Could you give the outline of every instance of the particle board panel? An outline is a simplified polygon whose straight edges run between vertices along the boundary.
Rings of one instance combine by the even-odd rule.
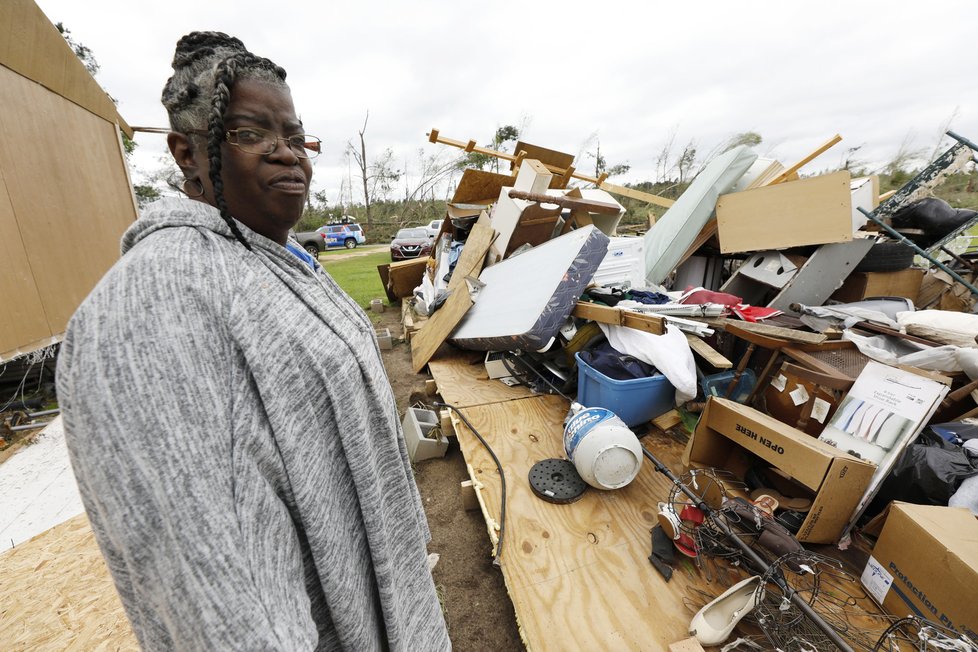
[[[0,64],[47,88],[59,95],[112,123],[117,123],[128,135],[132,135],[131,128],[118,113],[114,104],[109,96],[88,72],[57,29],[32,0],[4,0],[0,5]]]
[[[723,195],[718,200],[716,211],[719,238],[722,252],[727,253],[781,249],[798,246],[852,241],[850,173],[844,170],[835,173]]]
[[[497,380],[489,380],[484,363],[486,353],[480,352],[476,353],[457,351],[451,354],[430,362],[429,369],[436,382],[440,394],[446,402],[459,408],[469,407],[491,403],[504,402],[534,396],[531,390],[522,385],[510,387]]]
[[[0,555],[0,601],[4,625],[0,629],[0,649],[43,651],[79,650],[139,650],[138,643],[126,616],[85,514],[81,514]]]
[[[0,311],[0,361],[13,357],[13,352],[39,339],[50,338],[53,334],[44,315],[43,305],[30,267],[27,252],[24,247],[4,180],[0,175],[0,295],[3,307]]]
[[[512,185],[516,176],[501,174],[470,168],[465,169],[453,195],[451,203],[494,203],[503,187]]]
[[[419,372],[431,359],[440,347],[456,328],[468,311],[474,305],[464,280],[468,276],[478,277],[489,249],[497,234],[490,225],[488,215],[483,213],[473,228],[460,255],[448,286],[451,293],[443,305],[427,320],[425,324],[411,340],[412,359],[415,373]]]
[[[20,234],[51,332],[62,332],[70,316],[99,279],[119,257],[119,242],[122,232],[136,219],[136,210],[115,125],[6,68],[0,69],[0,156],[0,167]]]
[[[562,423],[569,403],[552,395],[464,408],[463,413],[494,450],[506,472],[507,508],[501,562],[504,577],[529,649],[542,650],[580,649],[667,650],[670,643],[688,636],[687,629],[692,612],[684,606],[683,598],[691,595],[691,584],[714,595],[722,591],[679,569],[667,584],[646,559],[651,551],[650,529],[656,524],[657,502],[667,498],[671,484],[646,462],[631,485],[613,492],[589,489],[579,501],[566,505],[549,504],[535,497],[526,480],[530,469],[538,460],[562,456]],[[500,479],[490,455],[465,425],[455,424],[460,447],[477,480],[491,520],[498,523],[500,516]],[[680,470],[681,444],[663,433],[652,433],[642,442],[675,471]]]
[[[535,159],[544,164],[560,168],[565,170],[573,165],[574,159],[574,155],[519,141],[514,146],[514,153],[518,156],[521,151],[525,153],[524,159]],[[511,170],[515,165],[515,161],[510,162]]]

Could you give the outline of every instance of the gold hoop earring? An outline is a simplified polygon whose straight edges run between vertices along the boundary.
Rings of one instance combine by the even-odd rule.
[[[189,198],[198,198],[204,196],[204,188],[203,184],[200,179],[185,179],[182,185],[182,189],[184,193]],[[199,187],[199,192],[193,193],[189,192],[187,188],[188,184],[195,184]]]

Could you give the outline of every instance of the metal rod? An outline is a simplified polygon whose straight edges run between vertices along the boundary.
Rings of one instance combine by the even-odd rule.
[[[835,646],[844,652],[853,652],[853,650],[833,627],[824,621],[820,615],[795,591],[791,589],[779,571],[771,575],[774,581],[791,602],[825,634]],[[643,446],[643,453],[655,467],[656,471],[663,474],[688,497],[694,501],[697,508],[708,514],[714,511],[702,498],[694,493],[687,487],[670,471],[668,467]],[[771,568],[768,564],[744,541],[732,531],[723,518],[714,519],[721,528],[725,536],[735,542],[750,562],[758,568]]]
[[[28,418],[34,418],[56,414],[60,414],[60,408],[54,408],[56,409],[46,410],[27,414]]]
[[[859,206],[858,210],[869,219],[884,229],[887,233],[896,238],[905,245],[911,248],[919,255],[924,257],[940,269],[951,276],[954,280],[962,284],[974,295],[978,298],[978,289],[944,264],[937,260],[910,240],[863,208]]]
[[[978,145],[966,138],[955,133],[955,132],[949,130],[945,132],[947,135],[970,148],[975,151],[978,151]]]
[[[21,425],[10,427],[9,430],[13,432],[43,428],[53,422],[49,421],[35,424]]]

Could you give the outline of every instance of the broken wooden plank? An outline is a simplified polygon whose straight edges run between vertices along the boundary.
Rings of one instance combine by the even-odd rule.
[[[822,344],[827,338],[824,334],[785,328],[762,323],[754,323],[726,318],[716,318],[712,319],[695,319],[717,328],[724,329],[726,324],[732,324],[744,330],[770,337],[807,344]]]
[[[802,167],[816,158],[842,140],[841,135],[837,134],[835,136],[818,148],[795,164],[788,168],[780,175],[771,181],[771,185],[778,184],[789,180],[792,176],[797,174]]]
[[[664,432],[678,425],[682,422],[681,416],[677,410],[673,409],[653,419],[651,423]]]
[[[597,187],[610,193],[619,195],[667,208],[671,207],[675,202],[675,200],[663,197],[650,193],[610,183],[606,181],[602,181]]]
[[[466,276],[479,276],[486,255],[495,237],[495,232],[488,222],[488,217],[484,212],[471,231],[457,263],[448,287],[451,294],[442,306],[426,322],[424,328],[420,329],[411,339],[412,360],[415,373],[420,372],[458,325],[470,308],[474,305],[464,281]]]
[[[717,369],[729,369],[733,367],[733,363],[704,341],[699,337],[691,333],[685,333],[687,339],[693,352],[699,355],[709,364]]]
[[[606,324],[624,326],[658,335],[665,334],[665,322],[662,317],[647,315],[621,309],[584,302],[578,302],[572,313],[573,316]]]

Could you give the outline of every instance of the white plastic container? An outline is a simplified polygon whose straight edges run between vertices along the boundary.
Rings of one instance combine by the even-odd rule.
[[[564,432],[564,447],[566,455],[573,463],[584,481],[596,488],[606,490],[621,488],[629,484],[641,469],[643,455],[640,442],[627,425],[610,410],[595,407],[582,409],[568,419]],[[580,406],[576,404],[572,410]]]

